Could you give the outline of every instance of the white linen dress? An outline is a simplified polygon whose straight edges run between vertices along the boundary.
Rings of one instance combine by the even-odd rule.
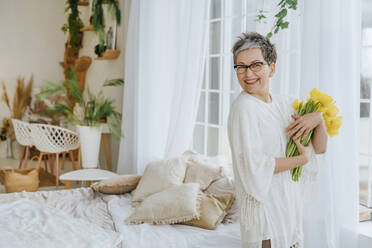
[[[321,157],[312,153],[311,159],[303,168],[303,174],[299,182],[294,182],[291,178],[289,170],[274,175],[275,157],[285,157],[286,146],[289,140],[285,129],[294,121],[291,117],[295,112],[289,101],[279,95],[272,95],[272,102],[267,103],[243,91],[232,104],[228,122],[228,132],[232,155],[234,174],[238,201],[240,205],[240,216],[242,244],[244,248],[261,248],[262,240],[271,240],[271,248],[278,248],[303,247],[303,192],[304,188],[308,186],[306,179],[312,179],[316,178]]]

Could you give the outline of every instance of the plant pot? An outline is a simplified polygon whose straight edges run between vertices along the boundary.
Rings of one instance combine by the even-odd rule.
[[[98,163],[100,147],[102,127],[79,126],[78,124],[77,129],[78,134],[79,132],[79,137],[81,148],[82,168],[85,169],[91,169],[98,168]]]

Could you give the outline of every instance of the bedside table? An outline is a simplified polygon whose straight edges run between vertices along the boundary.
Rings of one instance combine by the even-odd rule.
[[[90,186],[93,180],[94,181],[98,181],[107,179],[114,176],[115,176],[119,175],[110,171],[99,169],[79,169],[81,170],[76,170],[62,174],[59,178],[61,180],[66,181],[66,185],[65,188],[68,189],[70,188],[71,181],[88,181],[88,185]]]

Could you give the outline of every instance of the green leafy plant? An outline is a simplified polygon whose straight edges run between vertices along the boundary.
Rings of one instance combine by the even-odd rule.
[[[290,9],[295,10],[297,9],[298,0],[280,0],[280,1],[277,6],[279,6],[279,10],[275,16],[275,21],[273,26],[271,30],[267,35],[268,38],[271,38],[273,35],[278,33],[280,29],[282,30],[288,28],[289,24],[289,22],[285,20],[286,17]],[[263,14],[266,13],[262,10],[258,10],[260,11],[256,17],[256,21],[260,22],[265,19],[268,18]]]
[[[68,17],[68,22],[62,26],[61,30],[65,33],[68,31],[69,33],[69,41],[71,48],[74,53],[78,51],[78,50],[81,46],[82,42],[83,34],[80,30],[84,25],[82,21],[79,16],[78,4],[79,0],[67,0],[66,3],[67,7],[65,8],[65,12],[66,14],[69,10],[71,12],[70,13]]]
[[[109,11],[115,19],[118,25],[122,24],[121,23],[121,13],[118,4],[119,3],[115,0],[93,0],[92,5],[92,22],[93,30],[97,33],[99,41],[98,46],[97,44],[95,48],[95,52],[99,57],[106,50],[105,43],[105,34],[104,30],[105,24],[104,15],[103,4],[108,4],[108,9]]]
[[[40,88],[40,92],[36,96],[37,101],[43,101],[59,95],[60,100],[56,102],[51,106],[48,107],[45,114],[54,114],[74,124],[80,125],[97,126],[101,123],[102,119],[107,119],[110,131],[115,137],[120,138],[121,134],[120,126],[121,120],[121,114],[117,112],[113,104],[113,101],[103,96],[102,90],[96,95],[92,94],[88,88],[88,94],[86,98],[83,95],[78,77],[74,71],[70,69],[68,73],[70,79],[64,81],[60,84],[54,83],[49,81]],[[123,85],[124,83],[123,79],[106,80],[103,87]],[[76,103],[73,109],[69,107],[66,101],[68,92],[76,101]]]

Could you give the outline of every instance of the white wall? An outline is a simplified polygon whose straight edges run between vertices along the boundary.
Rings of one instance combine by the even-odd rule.
[[[14,93],[17,76],[25,76],[27,80],[32,73],[34,76],[34,92],[37,92],[37,88],[47,80],[57,82],[63,79],[63,71],[58,62],[63,61],[64,51],[64,46],[67,36],[61,30],[61,26],[67,22],[67,15],[64,14],[65,4],[65,0],[0,0],[0,82],[3,81],[6,85],[11,99]],[[99,92],[105,79],[124,77],[125,37],[127,21],[129,12],[130,0],[119,0],[122,13],[122,25],[117,27],[117,49],[121,50],[120,56],[117,60],[101,61],[94,60],[88,71],[86,79],[86,86],[93,92]],[[80,52],[80,56],[89,56],[95,59],[94,47],[97,43],[97,36],[92,32],[84,32],[83,47]],[[105,88],[104,94],[115,100],[115,105],[121,113],[123,90],[121,86],[112,88]],[[113,167],[116,168],[119,147],[119,143],[110,136],[110,143],[111,159]],[[79,7],[84,24],[88,24],[90,9],[89,7]],[[4,104],[0,102],[0,121],[9,114]],[[105,165],[103,151],[101,146],[101,164]]]

